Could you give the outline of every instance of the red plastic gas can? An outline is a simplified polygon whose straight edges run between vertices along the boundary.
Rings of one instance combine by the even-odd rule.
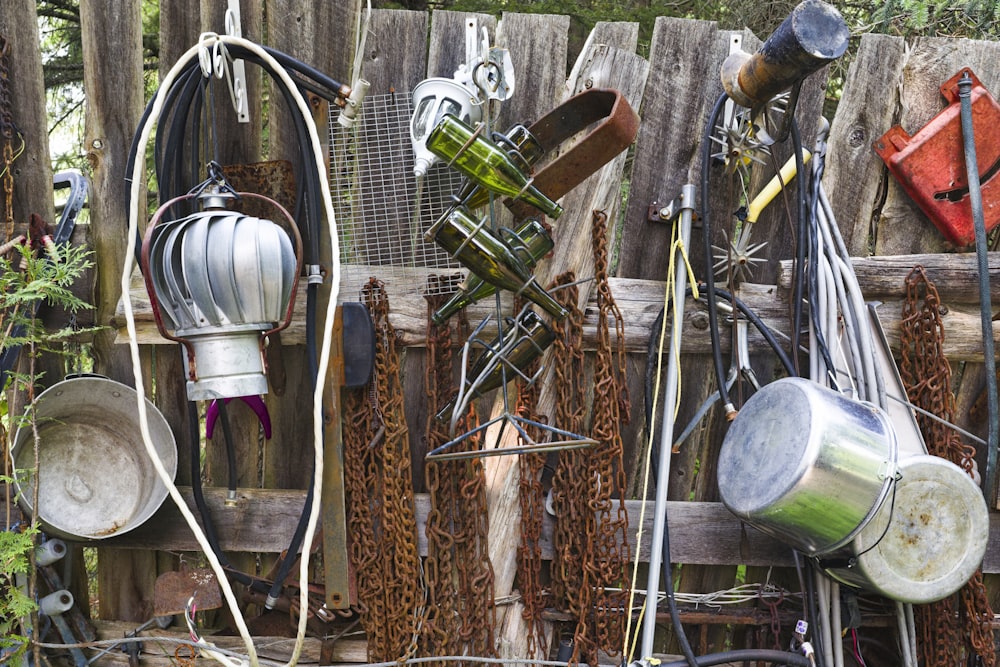
[[[957,82],[966,71],[972,79],[971,100],[973,126],[981,186],[986,231],[992,230],[1000,221],[1000,178],[995,177],[1000,165],[1000,106],[969,68],[964,68],[940,87],[942,95],[950,104],[912,137],[899,126],[893,127],[874,143],[875,150],[901,185],[948,240],[957,247],[967,246],[975,241],[964,155]]]

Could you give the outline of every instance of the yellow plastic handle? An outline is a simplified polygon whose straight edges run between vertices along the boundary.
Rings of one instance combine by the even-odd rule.
[[[756,222],[763,210],[777,195],[785,184],[789,183],[796,175],[796,162],[794,154],[786,162],[779,171],[754,198],[749,205],[746,222],[751,223]],[[803,164],[807,164],[811,157],[811,152],[803,148],[802,156]]]

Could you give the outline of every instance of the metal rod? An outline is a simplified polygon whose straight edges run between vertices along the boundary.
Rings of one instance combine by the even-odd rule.
[[[962,134],[971,209],[974,226],[976,251],[980,285],[981,318],[989,418],[986,471],[983,477],[983,491],[988,506],[993,507],[995,502],[996,482],[997,449],[1000,444],[1000,429],[998,425],[998,393],[992,324],[992,307],[990,302],[988,249],[978,164],[974,137],[971,94],[972,78],[966,70],[958,83]]]
[[[661,430],[661,437],[654,509],[653,532],[650,549],[645,608],[643,622],[640,660],[652,656],[656,621],[656,601],[658,596],[662,562],[662,547],[665,531],[667,496],[672,448],[671,443],[675,420],[673,407],[677,397],[679,382],[678,360],[673,351],[679,347],[682,330],[683,317],[676,317],[671,327]],[[679,236],[685,248],[689,246],[693,211],[695,203],[695,185],[687,184],[682,187],[680,202],[681,208],[678,223],[680,227]],[[687,269],[684,261],[678,261],[675,270],[672,300],[674,312],[683,313],[687,283]]]

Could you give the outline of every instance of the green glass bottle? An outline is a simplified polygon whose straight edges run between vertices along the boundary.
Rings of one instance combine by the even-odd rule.
[[[466,378],[469,393],[473,396],[480,396],[500,387],[506,378],[507,382],[519,375],[511,367],[522,373],[551,345],[555,338],[554,332],[533,310],[525,310],[517,322],[509,320],[510,326],[490,343],[477,358],[468,372]],[[455,408],[457,399],[457,395],[435,414],[435,419],[444,423],[449,421]]]
[[[553,219],[559,218],[563,209],[531,184],[531,180],[511,156],[486,138],[476,135],[474,130],[455,116],[446,114],[426,139],[427,149],[480,185],[496,193],[518,199],[534,206]]]
[[[540,222],[529,217],[514,230],[503,228],[499,230],[501,237],[511,248],[528,269],[533,269],[537,262],[551,250],[554,244],[548,232]],[[438,325],[442,324],[455,313],[473,303],[496,293],[496,287],[470,272],[461,288],[443,305],[432,316],[432,320]]]
[[[533,165],[537,163],[544,153],[542,146],[524,125],[519,124],[514,126],[505,134],[497,132],[493,133],[493,142],[508,154],[508,155],[525,174],[529,174]],[[475,209],[485,205],[489,198],[490,190],[480,185],[473,179],[468,179],[458,195],[458,200],[471,209]]]
[[[484,281],[498,288],[506,289],[522,295],[538,305],[553,317],[560,319],[566,317],[567,311],[546,291],[538,284],[531,271],[506,242],[495,234],[482,222],[476,220],[465,207],[456,206],[432,227],[433,239],[455,259]]]

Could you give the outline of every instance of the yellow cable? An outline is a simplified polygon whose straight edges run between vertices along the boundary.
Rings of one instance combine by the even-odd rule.
[[[639,552],[642,541],[643,529],[646,506],[643,501],[636,533],[636,548],[630,589],[623,656],[628,655],[628,663],[633,661],[635,647],[638,643],[638,633],[641,628],[646,606],[642,606],[636,622],[636,636],[632,638],[632,616],[631,611],[634,607],[636,584],[638,576]],[[656,379],[654,385],[651,418],[645,456],[643,476],[642,497],[644,501],[648,493],[654,433],[652,423],[655,419],[655,409],[659,398],[662,370],[662,361],[666,335],[666,315],[661,323],[657,361]],[[698,299],[698,292],[691,265],[686,253],[684,243],[677,235],[678,226],[675,225],[672,232],[667,277],[665,284],[664,303],[664,315],[670,305],[673,291],[676,268],[675,259],[679,254],[686,268],[694,296]],[[678,326],[678,317],[683,319],[683,302],[679,309],[677,303],[673,305],[674,313],[674,327]],[[680,404],[680,368],[678,362],[678,389],[674,409],[675,417],[678,412]],[[680,349],[678,339],[674,352],[679,362]],[[668,434],[664,434],[664,440],[670,447]]]

